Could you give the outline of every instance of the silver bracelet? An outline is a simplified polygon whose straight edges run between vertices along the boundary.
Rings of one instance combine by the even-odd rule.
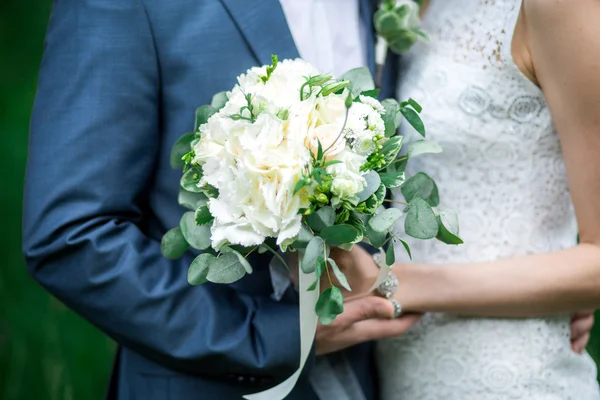
[[[390,271],[389,271],[384,281],[378,286],[377,290],[379,294],[387,299],[391,302],[394,307],[393,318],[399,317],[402,313],[402,306],[393,296],[397,290],[398,286],[398,280],[396,276]],[[381,268],[383,263],[381,254],[377,254],[373,256],[373,257],[376,264]]]

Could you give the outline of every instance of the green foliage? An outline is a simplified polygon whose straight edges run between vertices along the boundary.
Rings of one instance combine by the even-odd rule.
[[[163,255],[167,258],[172,259],[176,259],[182,256],[186,252],[189,247],[188,243],[185,239],[179,226],[168,231],[163,237],[161,241],[161,251]]]
[[[205,250],[209,248],[211,243],[210,238],[210,231],[211,225],[207,224],[200,226],[196,224],[195,216],[195,212],[190,211],[185,213],[180,220],[180,225],[181,231],[185,239],[189,244],[192,247],[199,250]]]
[[[198,107],[195,114],[194,132],[198,132],[200,126],[206,123],[211,116],[217,112],[215,108],[210,105],[203,105],[205,106]]]
[[[350,225],[344,224],[334,225],[329,226],[321,231],[320,235],[326,242],[332,246],[338,246],[340,245],[354,242],[359,234],[356,228]]]
[[[233,283],[239,280],[245,276],[247,272],[246,269],[235,252],[230,252],[221,255],[209,264],[209,269],[205,279],[213,283],[228,284]]]
[[[216,260],[215,256],[209,253],[203,253],[196,257],[193,261],[188,270],[188,282],[192,285],[200,285],[208,282],[207,276],[208,274],[210,265]]]
[[[419,172],[404,183],[401,188],[401,191],[406,201],[410,203],[415,198],[420,198],[427,201],[433,208],[439,205],[439,194],[437,186],[433,179],[426,174],[421,172]]]
[[[185,164],[184,157],[190,152],[191,148],[191,143],[198,136],[194,133],[188,133],[179,138],[173,147],[171,153],[170,158],[170,162],[171,168],[175,169],[179,169],[183,168]]]
[[[430,239],[436,237],[438,233],[438,220],[432,208],[426,201],[416,196],[410,203],[405,221],[405,230],[408,235],[418,239]]]
[[[435,142],[431,141],[424,140],[420,140],[412,143],[408,146],[407,153],[407,158],[411,159],[418,156],[422,154],[435,153],[441,153],[442,149],[440,145]]]
[[[396,208],[389,208],[375,215],[369,220],[368,224],[374,231],[379,232],[386,232],[390,230],[393,226],[403,215],[402,211]]]
[[[330,324],[334,321],[335,317],[343,312],[343,305],[344,299],[341,290],[335,286],[331,286],[324,291],[320,296],[317,302],[315,309],[317,315],[320,323],[326,325]]]
[[[370,91],[375,89],[375,84],[372,75],[367,67],[362,67],[353,69],[342,75],[341,79],[345,81],[349,81],[348,86],[347,86],[351,93],[354,98],[358,97],[361,93]]]

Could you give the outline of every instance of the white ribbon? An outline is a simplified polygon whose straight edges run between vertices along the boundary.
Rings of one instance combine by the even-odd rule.
[[[276,386],[263,392],[242,396],[247,400],[283,400],[294,388],[311,351],[315,336],[317,324],[317,317],[315,313],[315,307],[320,293],[319,284],[314,291],[306,291],[316,279],[316,273],[314,272],[307,274],[299,272],[299,312],[300,334],[300,361],[299,368],[288,379]],[[301,262],[301,255],[298,260]]]
[[[317,318],[315,312],[315,308],[320,292],[319,282],[316,289],[312,291],[307,291],[308,287],[316,280],[316,271],[308,274],[304,273],[303,274],[299,263],[299,313],[300,335],[300,361],[299,368],[288,379],[276,386],[265,391],[253,394],[242,396],[247,400],[282,400],[292,391],[296,384],[310,353],[315,337],[317,325]],[[346,298],[347,301],[356,299],[370,295],[385,279],[388,275],[389,269],[385,262],[385,255],[382,250],[382,260],[380,271],[378,277],[369,290],[361,294]],[[303,257],[299,254],[298,261],[300,263]]]

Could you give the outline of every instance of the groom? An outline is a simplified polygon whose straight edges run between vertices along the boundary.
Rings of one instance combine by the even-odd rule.
[[[179,136],[191,129],[194,109],[209,102],[214,93],[233,87],[236,76],[252,66],[269,63],[272,53],[282,59],[302,56],[324,71],[336,73],[364,65],[374,69],[371,0],[338,1],[256,0],[55,0],[31,124],[30,152],[26,185],[24,225],[24,251],[30,272],[50,292],[116,340],[119,347],[109,394],[110,399],[239,399],[241,395],[263,390],[288,377],[298,367],[299,353],[298,304],[292,290],[279,301],[273,300],[268,258],[257,255],[252,261],[256,272],[236,284],[191,287],[185,278],[192,253],[176,261],[162,258],[159,240],[167,228],[177,225],[182,210],[176,204],[180,172],[169,168],[170,148]],[[349,395],[357,399],[376,399],[370,345],[358,343],[401,334],[414,322],[414,318],[389,320],[393,307],[381,298],[369,297],[346,304],[347,311],[331,326],[320,326],[315,347],[320,355],[333,353],[351,366],[356,385]],[[317,399],[315,385],[309,384],[308,371],[288,399]],[[382,95],[392,96],[395,72],[389,63]]]

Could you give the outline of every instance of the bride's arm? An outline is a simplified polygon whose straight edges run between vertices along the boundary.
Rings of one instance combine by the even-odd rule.
[[[473,315],[521,317],[573,312],[584,309],[600,308],[600,23],[600,0],[580,0],[576,2],[563,0],[525,0],[523,30],[532,62],[531,70],[545,94],[560,138],[568,174],[570,190],[576,211],[581,243],[573,248],[553,253],[528,256],[491,262],[460,265],[398,265],[396,271],[401,279],[397,297],[407,311],[441,311]]]

